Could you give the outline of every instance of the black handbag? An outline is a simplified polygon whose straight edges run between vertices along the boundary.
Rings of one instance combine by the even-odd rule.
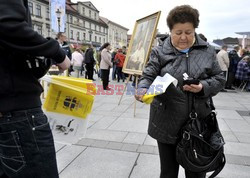
[[[192,109],[189,116],[189,120],[187,122],[181,130],[182,137],[178,143],[176,150],[176,157],[177,161],[183,168],[192,172],[209,172],[214,171],[209,178],[212,178],[219,174],[219,173],[223,168],[226,162],[223,145],[225,144],[223,137],[219,129],[214,106],[210,96],[210,106],[212,110],[211,113],[204,118],[197,117],[195,110],[194,104],[195,100],[194,96],[192,96]]]

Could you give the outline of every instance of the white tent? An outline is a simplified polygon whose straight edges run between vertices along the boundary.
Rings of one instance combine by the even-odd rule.
[[[216,50],[220,50],[221,48],[221,46],[213,42],[209,41],[207,42],[212,46],[214,46]]]

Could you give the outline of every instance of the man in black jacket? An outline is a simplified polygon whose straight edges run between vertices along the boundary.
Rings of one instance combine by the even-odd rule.
[[[60,46],[64,51],[66,55],[67,55],[70,60],[71,60],[72,56],[71,50],[69,44],[67,42],[67,38],[65,34],[66,33],[60,32],[57,34],[57,40]],[[71,72],[74,71],[73,68],[72,64],[68,70],[69,76]]]
[[[93,75],[95,62],[94,56],[93,45],[90,44],[88,49],[87,50],[85,54],[85,60],[87,77],[84,77],[91,80],[95,80],[93,79]]]
[[[0,78],[0,154],[1,161],[0,166],[0,177],[36,178],[58,178],[58,175],[53,137],[46,117],[41,109],[40,93],[44,92],[38,80],[41,76],[37,75],[38,70],[43,70],[38,59],[35,59],[36,56],[42,56],[53,59],[57,64],[61,71],[68,69],[70,62],[68,58],[60,47],[57,41],[50,39],[46,39],[37,33],[32,29],[31,22],[27,0],[0,0]]]
[[[228,75],[227,79],[226,86],[225,88],[229,90],[235,90],[235,87],[234,89],[233,85],[235,82],[235,75],[237,68],[238,62],[240,61],[240,57],[238,56],[239,46],[237,46],[239,45],[235,46],[233,50],[229,52],[229,58],[230,62],[228,70]]]

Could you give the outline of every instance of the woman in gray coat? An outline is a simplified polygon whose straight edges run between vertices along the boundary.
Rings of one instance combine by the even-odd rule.
[[[169,86],[164,94],[156,96],[153,101],[150,108],[150,118],[148,131],[149,135],[157,140],[161,165],[161,178],[177,178],[179,166],[175,158],[175,151],[180,129],[186,123],[191,107],[191,95],[194,95],[197,114],[202,117],[207,115],[211,110],[209,103],[209,98],[215,95],[224,87],[225,79],[216,59],[216,56],[214,48],[200,38],[195,32],[195,28],[197,28],[199,24],[199,11],[188,5],[181,5],[183,6],[178,6],[171,10],[167,18],[167,23],[171,33],[170,37],[166,39],[158,46],[152,49],[149,61],[139,82],[140,93],[135,96],[137,100],[141,101],[144,94],[157,76],[164,76],[164,74],[168,73],[177,79],[178,83],[177,88],[172,84]],[[183,74],[186,73],[191,77],[199,80],[199,84],[183,85]],[[205,178],[205,173],[195,173],[185,170],[186,178]]]
[[[111,50],[111,46],[110,43],[105,43],[101,48],[102,52],[101,50],[101,60],[100,64],[101,74],[103,85],[103,89],[106,90],[110,90],[109,86],[108,88],[109,80],[109,75],[110,69],[112,66],[110,50]]]

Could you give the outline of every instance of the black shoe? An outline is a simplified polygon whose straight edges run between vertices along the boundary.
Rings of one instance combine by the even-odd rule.
[[[235,90],[235,88],[231,87],[225,87],[225,89],[230,90]]]
[[[103,90],[111,90],[111,88],[107,87]]]
[[[227,90],[223,89],[221,90],[219,91],[221,92],[227,92]]]

